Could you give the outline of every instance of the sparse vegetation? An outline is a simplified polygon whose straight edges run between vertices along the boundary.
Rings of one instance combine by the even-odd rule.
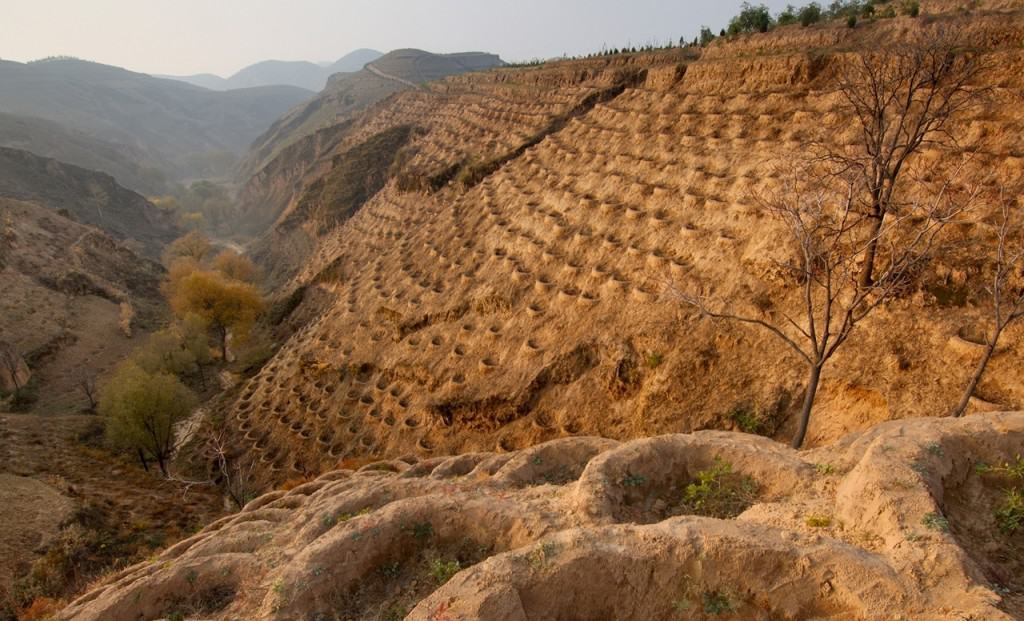
[[[949,524],[948,519],[939,513],[929,512],[922,519],[922,523],[927,529],[943,532],[949,532]]]
[[[717,457],[713,465],[707,469],[698,471],[693,482],[684,488],[683,501],[688,513],[721,518],[733,518],[751,505],[756,497],[758,489],[757,483],[749,476],[733,472],[731,464]]]
[[[826,528],[832,526],[832,519],[830,516],[818,514],[810,514],[805,519],[805,524],[811,528]]]

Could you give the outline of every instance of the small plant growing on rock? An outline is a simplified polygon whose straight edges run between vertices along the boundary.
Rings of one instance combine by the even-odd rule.
[[[721,518],[729,518],[737,516],[752,503],[757,493],[757,484],[751,477],[733,472],[731,464],[717,457],[712,467],[697,472],[695,480],[684,489],[684,504],[690,513]]]
[[[826,528],[832,525],[832,520],[829,516],[817,514],[811,514],[806,517],[805,523],[808,527],[815,528]]]
[[[737,609],[729,595],[720,591],[704,592],[703,599],[703,608],[705,613],[716,615],[733,612]]]
[[[622,485],[626,487],[639,487],[643,485],[646,481],[646,477],[641,475],[627,474],[622,481]]]
[[[429,573],[432,579],[440,585],[447,583],[451,578],[461,570],[461,566],[458,560],[453,560],[447,561],[441,558],[434,558],[429,563]]]
[[[938,513],[933,512],[929,512],[922,518],[922,523],[927,529],[943,532],[949,532],[949,523],[948,519]]]
[[[1024,493],[1018,489],[1010,489],[1005,492],[1004,502],[996,512],[995,516],[1000,529],[1005,534],[1013,534],[1024,527]]]

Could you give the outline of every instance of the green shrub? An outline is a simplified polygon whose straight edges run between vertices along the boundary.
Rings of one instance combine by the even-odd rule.
[[[847,19],[847,24],[848,28],[855,28],[857,24],[857,17],[854,15],[850,15]]]
[[[435,558],[430,561],[429,566],[429,573],[432,579],[440,585],[447,583],[451,578],[461,570],[460,563],[456,560],[447,561],[441,558]]]
[[[998,509],[995,514],[996,519],[1000,529],[1004,534],[1012,534],[1024,527],[1024,493],[1018,489],[1006,490],[1003,504]]]
[[[813,2],[801,8],[798,14],[799,21],[802,27],[807,27],[820,21],[822,17],[822,8],[815,2]]]
[[[684,491],[684,504],[688,512],[694,514],[722,518],[733,518],[751,505],[757,494],[757,484],[751,477],[733,472],[731,464],[717,457],[711,468],[698,471],[694,481],[687,485]]]

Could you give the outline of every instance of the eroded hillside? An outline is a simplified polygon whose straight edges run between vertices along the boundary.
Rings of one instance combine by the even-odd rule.
[[[624,443],[592,437],[563,438],[517,452],[477,452],[454,457],[410,458],[332,472],[292,490],[269,493],[147,562],[120,572],[64,610],[58,618],[79,621],[112,621],[165,618],[298,620],[303,619],[719,619],[1008,620],[1024,612],[1020,540],[1001,535],[995,516],[1002,481],[996,473],[983,474],[980,465],[1007,463],[1024,440],[1024,415],[1017,413],[940,420],[923,419],[888,422],[832,446],[799,453],[757,436],[712,431],[647,438]],[[733,490],[725,505],[720,492],[704,495],[700,481],[717,490]]]
[[[964,145],[982,146],[971,166],[1020,168],[1021,12],[978,12],[883,20],[851,29],[839,24],[718,41],[697,57],[677,50],[467,74],[394,96],[342,128],[327,153],[311,153],[286,193],[284,215],[259,245],[262,261],[277,277],[296,271],[287,292],[298,306],[286,324],[296,330],[278,353],[243,389],[224,419],[236,432],[239,453],[258,459],[269,481],[326,472],[341,460],[517,449],[567,435],[597,435],[619,439],[708,428],[735,428],[753,418],[766,435],[790,437],[806,377],[799,360],[769,333],[712,321],[667,295],[670,290],[709,289],[723,297],[755,301],[761,291],[790,292],[779,311],[798,303],[798,291],[775,273],[779,231],[757,203],[757,195],[779,185],[778,166],[796,158],[822,126],[840,141],[850,140],[850,119],[841,115],[833,80],[852,52],[937,29],[954,29],[988,61],[993,100],[953,120]],[[814,447],[888,419],[943,414],[955,403],[982,348],[977,336],[986,316],[984,284],[974,278],[992,258],[991,204],[950,227],[947,246],[900,296],[869,319],[826,371],[807,441]],[[346,156],[404,127],[411,128],[402,147],[379,158],[374,178],[387,180],[364,204],[337,202],[324,190],[362,160]],[[1017,407],[1024,393],[1018,377],[1020,331],[1013,330],[971,403],[973,410]]]

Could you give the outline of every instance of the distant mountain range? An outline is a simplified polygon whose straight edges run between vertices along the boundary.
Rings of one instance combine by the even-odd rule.
[[[332,74],[358,72],[364,65],[381,57],[383,53],[369,49],[358,49],[331,63],[316,63],[304,61],[289,61],[269,60],[257,63],[244,68],[226,79],[213,74],[207,73],[185,76],[157,75],[157,77],[182,81],[208,89],[221,91],[262,86],[281,85],[289,85],[313,91],[321,91]]]
[[[161,79],[111,66],[73,59],[57,59],[27,63],[0,61],[0,113],[49,120],[72,132],[78,132],[105,142],[127,147],[122,154],[149,168],[159,168],[170,180],[221,175],[231,168],[250,143],[285,112],[314,95],[311,91],[288,85],[266,86],[218,92],[172,80]],[[45,139],[22,137],[25,149]],[[50,149],[53,155],[75,159]]]

